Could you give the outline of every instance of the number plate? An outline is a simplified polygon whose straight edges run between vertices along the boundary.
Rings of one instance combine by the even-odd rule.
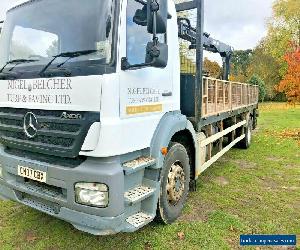
[[[46,183],[46,172],[38,171],[40,170],[35,170],[31,168],[22,166],[18,166],[18,175],[29,179],[44,183]]]

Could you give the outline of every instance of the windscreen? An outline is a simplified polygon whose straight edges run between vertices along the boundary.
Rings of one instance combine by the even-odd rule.
[[[79,51],[94,50],[96,52],[71,59],[68,63],[75,61],[86,60],[98,60],[102,64],[107,64],[111,61],[112,43],[113,15],[114,11],[113,0],[90,0],[86,1],[80,0],[34,0],[10,10],[7,15],[4,28],[1,35],[0,42],[0,67],[4,66],[8,61],[21,59],[32,60],[32,63],[20,64],[16,67],[26,67],[34,65],[45,65],[56,55],[62,53]],[[64,61],[66,58],[58,58],[56,62]]]

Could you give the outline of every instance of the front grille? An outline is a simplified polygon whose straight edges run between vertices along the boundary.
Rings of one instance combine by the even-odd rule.
[[[18,149],[6,148],[5,149],[5,153],[19,157],[40,162],[45,163],[52,165],[57,165],[65,167],[74,168],[78,166],[86,160],[88,158],[85,156],[78,156],[75,158],[70,158],[54,156],[46,155],[27,151]]]
[[[38,135],[33,138],[29,141],[36,143],[40,143],[44,144],[60,146],[65,147],[71,147],[75,140],[73,137],[73,136],[69,138],[64,138],[51,136],[39,135]],[[28,137],[26,136],[24,132],[8,131],[3,130],[1,134],[2,134],[3,138],[12,138],[20,140],[26,141]]]
[[[72,120],[62,119],[61,116],[64,111],[30,110],[26,109],[4,108],[0,108],[0,143],[10,148],[15,148],[36,153],[54,156],[74,158],[77,157],[90,127],[95,122],[100,122],[100,115],[96,112],[76,112],[68,111],[67,113],[73,113],[80,114],[81,119]],[[28,112],[32,112],[36,117],[38,122],[37,133],[34,138],[30,138],[24,133],[23,124],[24,117]]]

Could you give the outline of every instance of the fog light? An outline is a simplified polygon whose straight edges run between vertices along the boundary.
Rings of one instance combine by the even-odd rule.
[[[76,202],[80,204],[91,206],[100,207],[107,207],[108,205],[109,200],[108,193],[108,186],[104,184],[94,183],[77,183],[75,186],[75,190]]]

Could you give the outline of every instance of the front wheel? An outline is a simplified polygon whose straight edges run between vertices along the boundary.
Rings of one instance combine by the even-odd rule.
[[[165,224],[169,224],[175,221],[179,217],[181,213],[187,198],[189,190],[190,174],[190,170],[189,157],[187,152],[184,146],[178,143],[172,143],[169,147],[169,151],[165,158],[161,176],[161,184],[159,201],[158,203],[157,218]]]

